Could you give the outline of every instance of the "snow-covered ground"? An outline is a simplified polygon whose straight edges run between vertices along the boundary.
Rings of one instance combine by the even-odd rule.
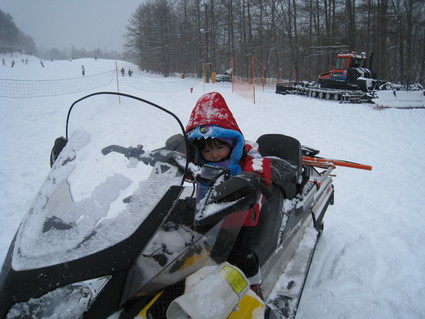
[[[252,100],[232,92],[230,83],[204,84],[193,79],[167,78],[144,73],[126,62],[117,62],[118,69],[132,67],[134,77],[120,77],[119,91],[138,96],[170,109],[185,123],[198,98],[206,92],[217,91],[224,96],[247,139],[252,140],[265,133],[281,133],[298,138],[301,143],[321,150],[323,156],[373,165],[372,172],[340,167],[335,170],[335,206],[330,206],[325,217],[325,230],[317,249],[301,303],[297,318],[423,318],[425,313],[425,218],[424,214],[425,164],[425,109],[392,109],[378,110],[367,104],[343,104],[294,96],[276,95],[273,88],[257,89],[255,105]],[[0,98],[0,260],[1,264],[19,224],[49,171],[49,156],[54,139],[64,134],[67,111],[72,102],[88,93],[96,91],[117,91],[117,84],[115,80],[107,86],[91,91],[46,97],[22,98]],[[116,61],[87,59],[71,61],[44,61],[44,68],[37,59],[30,56],[28,64],[23,63],[24,56],[1,56],[8,65],[0,67],[0,79],[41,80],[81,78],[81,65],[85,66],[86,76],[114,70]],[[10,64],[13,59],[17,62],[13,69]]]

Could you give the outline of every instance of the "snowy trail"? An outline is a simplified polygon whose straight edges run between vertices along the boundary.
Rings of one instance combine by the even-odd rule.
[[[372,172],[349,171],[345,169],[337,169],[335,181],[335,206],[329,210],[325,223],[325,232],[317,250],[310,275],[300,308],[300,317],[309,317],[309,314],[316,313],[316,317],[325,317],[331,311],[335,318],[375,317],[396,318],[420,318],[424,312],[424,306],[419,304],[419,300],[423,300],[425,279],[423,270],[424,250],[417,245],[425,240],[425,236],[421,228],[424,224],[424,218],[421,214],[421,206],[424,183],[421,177],[425,171],[421,156],[425,147],[419,122],[414,124],[413,118],[423,119],[424,115],[420,112],[402,112],[393,110],[385,113],[369,111],[350,114],[346,123],[358,129],[349,131],[349,135],[343,136],[336,147],[341,147],[351,137],[352,151],[358,152],[374,167]],[[322,307],[332,299],[332,306]],[[343,151],[349,153],[349,148]]]
[[[422,318],[425,311],[425,251],[422,246],[425,241],[425,218],[423,214],[425,181],[425,167],[423,160],[425,153],[425,109],[404,110],[391,109],[377,110],[368,105],[347,105],[295,96],[276,95],[273,89],[257,90],[257,104],[232,92],[230,83],[210,84],[192,83],[194,90],[190,93],[188,82],[174,84],[169,80],[135,71],[137,76],[164,82],[163,89],[147,91],[123,85],[122,91],[139,96],[170,109],[185,123],[197,99],[207,91],[217,91],[223,94],[247,139],[254,140],[264,133],[282,133],[296,137],[303,144],[320,149],[322,156],[358,162],[374,166],[372,172],[339,167],[334,171],[335,205],[329,208],[325,217],[325,230],[317,249],[301,303],[297,318]],[[0,195],[0,260],[3,260],[15,232],[49,170],[49,155],[54,139],[63,134],[67,111],[72,102],[88,92],[53,97],[22,99],[0,98]],[[111,69],[114,61],[57,61],[46,63],[46,68],[41,69],[36,59],[30,72],[33,79],[74,78],[83,63],[88,71],[104,72]],[[26,79],[27,70],[19,65],[19,71],[7,69],[1,77]],[[116,83],[100,90],[116,90]]]

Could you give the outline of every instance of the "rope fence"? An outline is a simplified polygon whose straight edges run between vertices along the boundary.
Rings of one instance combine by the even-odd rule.
[[[195,78],[184,78],[186,79],[178,78],[171,78],[167,81],[162,80],[158,81],[151,79],[139,77],[134,75],[132,76],[119,79],[120,85],[124,85],[128,87],[142,91],[155,92],[167,93],[171,93],[180,92],[188,90],[198,84],[199,80]]]
[[[113,82],[115,74],[115,70],[110,71],[90,76],[86,76],[77,78],[52,80],[22,80],[0,79],[0,97],[15,98],[30,98],[37,97],[54,96],[80,92],[95,89],[102,87],[107,86]]]
[[[135,76],[126,76],[124,77],[116,75],[116,69],[110,71],[94,75],[68,79],[44,80],[24,80],[0,79],[0,97],[13,98],[31,98],[38,97],[55,96],[92,90],[107,86],[113,82],[118,81],[120,86],[125,86],[142,91],[169,93],[184,91],[192,88],[199,83],[199,79],[189,78],[184,79],[178,78],[172,78],[168,81],[157,81]]]

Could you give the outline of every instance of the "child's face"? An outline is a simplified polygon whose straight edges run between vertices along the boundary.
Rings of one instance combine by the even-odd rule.
[[[231,151],[231,149],[229,145],[225,143],[223,143],[218,145],[214,144],[210,145],[205,145],[204,149],[201,152],[202,157],[208,162],[219,162],[223,160],[228,157]]]

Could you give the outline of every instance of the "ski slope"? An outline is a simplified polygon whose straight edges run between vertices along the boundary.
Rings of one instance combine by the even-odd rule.
[[[85,95],[97,91],[118,91],[135,95],[163,106],[176,113],[185,124],[198,98],[206,92],[217,91],[224,96],[246,138],[253,141],[265,133],[282,133],[299,139],[301,143],[321,150],[322,156],[373,165],[372,172],[340,167],[334,171],[335,205],[330,206],[325,217],[325,230],[317,249],[306,285],[297,318],[423,318],[425,311],[425,248],[425,219],[424,212],[425,166],[423,162],[425,155],[425,109],[392,109],[378,110],[367,104],[342,104],[296,96],[276,95],[273,88],[257,88],[256,101],[232,92],[231,83],[206,84],[190,78],[165,77],[141,72],[134,65],[120,61],[87,59],[70,61],[43,61],[44,68],[36,57],[0,55],[8,65],[0,67],[0,79],[31,80],[38,81],[81,78],[81,66],[85,65],[86,77],[104,72],[131,67],[134,72],[133,78],[118,76],[120,84],[117,88],[116,76],[110,84],[95,90],[30,98],[12,98],[0,97],[0,263],[2,263],[15,232],[48,172],[50,151],[56,137],[64,135],[67,111],[72,102]],[[14,58],[16,62],[13,69],[10,63]],[[26,64],[21,60],[27,58],[30,62]],[[130,117],[127,121],[137,121]]]

